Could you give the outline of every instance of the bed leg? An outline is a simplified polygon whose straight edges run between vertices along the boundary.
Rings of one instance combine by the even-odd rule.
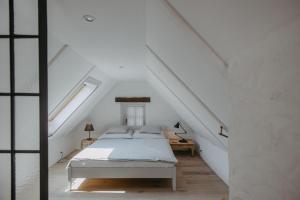
[[[172,184],[172,190],[175,191],[176,191],[176,166],[173,170]]]
[[[69,182],[69,190],[71,193],[72,189],[72,178]]]
[[[172,190],[175,191],[176,191],[176,178],[172,178]]]
[[[69,166],[68,171],[68,176],[69,186],[69,190],[72,191],[72,170]]]

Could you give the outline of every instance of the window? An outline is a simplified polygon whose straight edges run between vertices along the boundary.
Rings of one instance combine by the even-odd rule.
[[[132,127],[141,127],[145,125],[145,105],[141,104],[122,104],[123,110],[122,108],[123,115],[122,115],[124,120],[123,121],[123,125],[126,125]]]
[[[49,128],[49,136],[51,136],[55,134],[55,133],[76,110],[83,104],[85,100],[87,100],[90,95],[96,90],[99,85],[99,81],[96,80],[91,78],[88,78],[70,93],[54,110],[49,116],[48,122]]]

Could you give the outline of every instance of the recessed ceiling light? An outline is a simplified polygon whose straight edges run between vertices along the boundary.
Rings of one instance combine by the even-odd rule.
[[[93,22],[96,18],[94,16],[90,15],[83,15],[83,19],[88,22]]]

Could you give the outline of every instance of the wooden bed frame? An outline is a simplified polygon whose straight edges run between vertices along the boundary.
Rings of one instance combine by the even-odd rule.
[[[68,169],[68,180],[70,184],[70,192],[72,189],[72,179],[75,178],[111,178],[109,179],[116,178],[167,178],[172,179],[172,190],[176,192],[176,167],[174,163],[174,166],[170,167],[75,167],[69,166]]]

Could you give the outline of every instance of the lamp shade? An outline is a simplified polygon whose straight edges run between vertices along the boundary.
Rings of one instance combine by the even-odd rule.
[[[94,127],[93,127],[92,123],[87,123],[85,127],[84,131],[94,131]]]
[[[180,126],[180,122],[177,122],[174,126],[175,128],[179,128]]]

